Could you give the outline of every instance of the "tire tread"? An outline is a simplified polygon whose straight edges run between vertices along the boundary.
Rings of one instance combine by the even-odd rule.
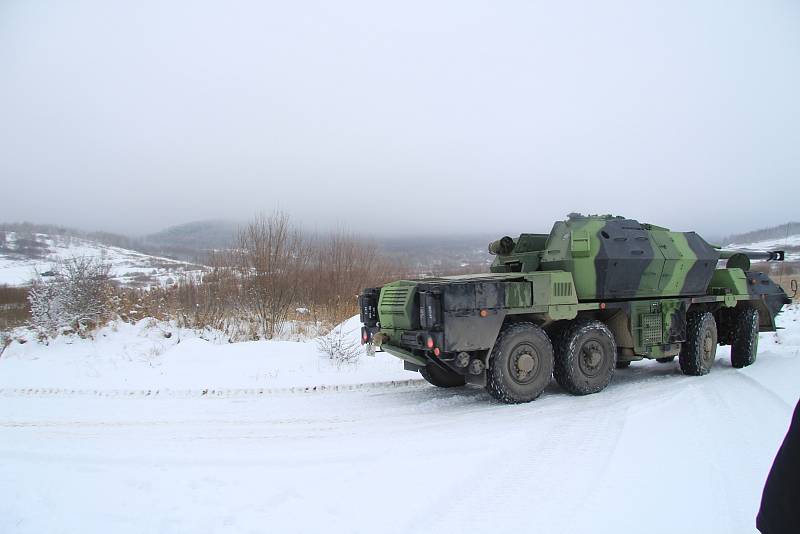
[[[617,348],[615,339],[609,327],[601,321],[593,320],[576,320],[563,331],[556,344],[556,354],[554,366],[554,376],[559,385],[570,393],[577,395],[585,395],[599,392],[609,384],[617,367]],[[579,338],[592,330],[596,330],[603,336],[610,340],[612,348],[612,354],[604,378],[594,385],[588,383],[583,377],[576,374],[575,369],[578,365],[576,360],[577,354],[575,344]]]
[[[704,311],[696,311],[687,313],[687,320],[686,341],[682,344],[679,357],[680,368],[685,375],[694,376],[701,376],[710,373],[710,368],[704,368],[702,362],[701,347],[699,341],[704,328],[712,328],[716,331],[716,324],[713,316],[710,312]]]
[[[742,368],[751,365],[755,362],[757,356],[759,315],[757,309],[751,306],[748,306],[736,311],[735,320],[735,327],[732,338],[731,347],[731,363],[734,368]]]
[[[544,388],[529,398],[519,398],[500,377],[495,367],[496,363],[503,355],[502,351],[506,349],[507,340],[518,334],[527,333],[540,338],[552,355],[552,343],[546,333],[538,326],[531,322],[518,322],[510,325],[503,329],[495,342],[486,373],[486,389],[491,396],[500,401],[509,404],[533,401],[540,396]]]

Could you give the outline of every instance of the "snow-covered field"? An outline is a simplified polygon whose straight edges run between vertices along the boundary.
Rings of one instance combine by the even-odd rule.
[[[175,260],[153,256],[122,248],[104,245],[95,241],[69,236],[39,234],[25,239],[36,241],[23,253],[19,252],[18,234],[14,232],[6,232],[4,241],[0,243],[0,284],[17,286],[29,283],[37,271],[41,273],[49,270],[54,263],[78,257],[95,258],[111,265],[111,278],[122,285],[137,286],[162,285],[183,275],[199,275],[202,271],[202,267]]]
[[[136,324],[116,323],[102,329],[90,340],[61,336],[46,346],[33,341],[11,343],[0,358],[0,393],[52,394],[115,395],[210,395],[262,395],[270,392],[318,386],[349,386],[380,381],[407,380],[420,377],[404,371],[399,360],[384,354],[360,357],[355,364],[337,364],[319,350],[316,342],[266,341],[228,343],[222,334],[214,331],[198,332],[144,318]],[[340,327],[351,345],[360,349],[360,322],[354,316]]]
[[[800,393],[800,311],[794,306],[778,319],[785,330],[763,335],[757,364],[742,370],[732,369],[724,347],[710,376],[683,377],[676,364],[641,362],[617,373],[610,387],[599,394],[574,398],[552,385],[538,401],[523,405],[500,405],[479,388],[438,389],[421,382],[390,382],[417,378],[388,356],[363,357],[357,366],[338,369],[316,351],[312,343],[266,342],[226,345],[203,341],[190,333],[174,330],[169,338],[143,324],[123,328],[94,342],[57,343],[51,347],[13,344],[0,359],[0,533],[347,532],[555,532],[752,533],[763,483]],[[350,385],[336,390],[319,385]]]

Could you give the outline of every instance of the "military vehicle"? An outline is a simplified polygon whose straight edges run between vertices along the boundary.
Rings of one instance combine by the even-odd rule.
[[[469,383],[483,385],[493,397],[509,404],[536,400],[553,378],[570,393],[581,395],[599,392],[609,384],[614,371],[646,358],[668,363],[678,357],[681,370],[688,375],[705,375],[712,369],[718,345],[730,345],[732,367],[742,368],[756,361],[759,332],[775,331],[775,317],[790,299],[766,274],[750,270],[750,259],[783,260],[783,251],[747,252],[720,250],[693,232],[674,232],[665,228],[616,216],[573,216],[555,223],[549,234],[522,234],[516,239],[507,236],[489,244],[489,252],[495,256],[489,273],[391,282],[381,287],[365,289],[359,297],[362,343],[402,359],[406,369],[419,372],[430,384],[449,388]]]

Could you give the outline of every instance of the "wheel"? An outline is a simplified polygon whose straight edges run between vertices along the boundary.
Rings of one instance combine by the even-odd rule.
[[[669,356],[660,358],[656,358],[656,361],[660,363],[670,363],[674,361],[675,357],[674,354],[673,356]]]
[[[597,320],[587,321],[579,320],[572,323],[562,334],[557,343],[554,373],[554,377],[561,387],[575,395],[584,395],[599,392],[608,385],[612,377],[615,366],[617,351],[616,343],[613,334],[605,324]]]
[[[529,402],[537,398],[550,382],[553,370],[553,349],[549,338],[543,330],[532,323],[514,323],[503,330],[499,336],[492,351],[487,372],[487,390],[491,396],[505,403],[518,403]]]
[[[732,337],[731,350],[731,362],[733,367],[738,368],[742,368],[752,364],[756,361],[759,336],[759,318],[758,309],[751,307],[746,307],[736,311],[735,320],[735,329]]]
[[[435,386],[445,388],[464,386],[467,383],[465,377],[452,371],[446,370],[435,364],[428,364],[427,366],[420,369],[420,373],[426,381]]]
[[[627,369],[625,368],[631,367],[630,366],[632,362],[630,361],[617,361],[615,364],[615,368],[618,369]]]
[[[679,357],[679,361],[682,372],[687,375],[698,376],[709,373],[715,360],[717,344],[717,332],[716,323],[713,316],[710,312],[690,312],[687,318],[687,339],[682,345]]]

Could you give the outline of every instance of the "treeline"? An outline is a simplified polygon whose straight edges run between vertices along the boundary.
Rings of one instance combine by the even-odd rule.
[[[358,312],[357,296],[364,287],[379,285],[406,274],[404,266],[396,260],[390,260],[380,254],[375,244],[344,231],[321,236],[303,233],[286,214],[275,213],[268,216],[260,216],[239,230],[233,250],[215,254],[210,261],[210,269],[201,282],[187,278],[172,286],[148,291],[128,290],[126,297],[133,299],[128,308],[143,316],[180,320],[182,324],[196,328],[211,327],[223,330],[235,339],[269,339],[282,335],[290,322],[310,323],[323,332]]]
[[[800,222],[788,222],[788,223],[776,226],[728,236],[723,240],[727,244],[745,244],[759,241],[775,239],[782,239],[792,235],[800,234]]]
[[[230,250],[214,254],[209,260],[209,271],[199,279],[187,277],[169,286],[145,290],[113,287],[108,281],[107,270],[78,258],[59,266],[52,276],[38,278],[31,291],[32,323],[45,338],[66,331],[88,333],[114,316],[133,322],[146,317],[174,321],[183,326],[200,329],[212,328],[224,331],[232,341],[267,339],[282,336],[291,325],[312,329],[312,333],[323,333],[358,312],[357,296],[364,287],[375,286],[407,274],[403,265],[380,254],[375,244],[342,230],[328,235],[306,234],[282,212],[256,218],[238,231],[235,246]]]
[[[114,246],[136,250],[134,247],[140,244],[139,240],[122,235],[113,233],[100,231],[90,232],[83,231],[73,228],[56,225],[40,224],[25,222],[20,222],[16,223],[0,223],[0,232],[13,232],[22,234],[29,237],[39,234],[66,236],[95,241],[110,246]]]
[[[84,239],[106,245],[128,249],[150,255],[174,259],[200,265],[209,264],[216,251],[231,249],[236,241],[239,224],[233,221],[207,220],[173,226],[159,232],[140,237],[131,237],[114,233],[98,231],[88,232],[63,226],[28,223],[0,223],[0,252],[13,253],[23,257],[41,259],[47,255],[47,246],[36,239],[36,234],[46,234],[52,238],[65,242],[72,238]],[[486,244],[499,236],[493,235],[459,236],[424,236],[408,237],[401,236],[385,236],[375,242],[378,252],[391,261],[404,263],[412,272],[425,276],[440,276],[444,274],[461,274],[487,271],[491,258],[486,251]],[[17,232],[16,249],[4,248],[3,236],[7,232]]]

